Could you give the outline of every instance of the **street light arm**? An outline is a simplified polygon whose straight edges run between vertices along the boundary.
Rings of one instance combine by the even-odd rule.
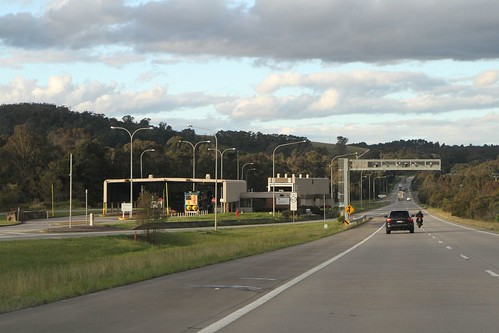
[[[308,142],[305,140],[301,140],[303,141],[293,142],[281,144],[275,147],[273,151],[273,177],[275,177],[275,153],[278,148],[286,146],[298,144]]]
[[[111,126],[111,129],[118,129],[126,131],[129,134],[130,138],[130,205],[132,205],[129,215],[131,219],[133,215],[133,137],[138,131],[143,130],[151,130],[153,129],[152,125],[151,127],[144,128],[140,128],[136,129],[132,134],[127,128],[121,127]]]
[[[241,171],[241,175],[244,181],[244,168],[249,165],[253,165],[255,163],[251,162],[250,163],[246,163],[242,166]]]

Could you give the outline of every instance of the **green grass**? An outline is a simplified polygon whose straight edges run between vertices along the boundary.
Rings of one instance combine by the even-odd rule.
[[[342,231],[344,227],[338,223],[328,223],[328,228],[324,230],[324,222],[303,224],[203,231],[196,232],[192,231],[169,233],[155,233],[155,245],[142,241],[134,241],[132,237],[121,236],[48,240],[10,241],[0,242],[0,308],[0,312],[6,312],[42,304],[173,273],[282,248],[310,241]]]

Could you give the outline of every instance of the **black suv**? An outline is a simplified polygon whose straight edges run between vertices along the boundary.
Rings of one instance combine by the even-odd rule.
[[[392,230],[408,230],[412,233],[414,233],[414,221],[408,211],[403,210],[399,210],[395,211],[391,211],[389,215],[385,216],[386,220],[385,227],[386,225],[386,234],[390,234]]]

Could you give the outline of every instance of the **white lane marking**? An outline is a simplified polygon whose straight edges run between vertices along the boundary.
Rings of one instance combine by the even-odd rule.
[[[199,333],[214,333],[235,321],[255,309],[277,296],[281,293],[308,277],[344,256],[366,242],[382,229],[386,226],[383,225],[369,236],[360,242],[334,257],[302,274],[277,288],[264,295],[258,299],[242,308],[230,314],[229,315],[199,331]]]
[[[499,274],[495,273],[495,272],[490,270],[486,270],[487,273],[494,277],[499,277]]]
[[[461,257],[466,260],[469,260],[470,258],[464,255],[465,254],[460,254]]]
[[[494,236],[499,237],[499,233],[493,233],[481,230],[479,230],[464,226],[457,224],[441,219],[436,216],[431,214],[426,211],[425,210],[426,214],[427,214],[440,221],[446,223],[460,228],[485,234]]]
[[[443,241],[438,241],[438,243],[443,244]]]
[[[450,246],[445,247],[450,250],[454,249]]]

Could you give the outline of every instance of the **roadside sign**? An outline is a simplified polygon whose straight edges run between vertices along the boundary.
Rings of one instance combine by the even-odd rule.
[[[291,192],[290,195],[290,210],[292,211],[296,211],[297,209],[297,196],[298,198],[297,192]]]
[[[349,205],[348,204],[345,208],[345,212],[349,214],[350,215],[351,213],[352,215],[355,210],[353,206]]]
[[[123,201],[121,208],[122,212],[131,212],[133,208],[132,207],[132,203],[124,202]]]

